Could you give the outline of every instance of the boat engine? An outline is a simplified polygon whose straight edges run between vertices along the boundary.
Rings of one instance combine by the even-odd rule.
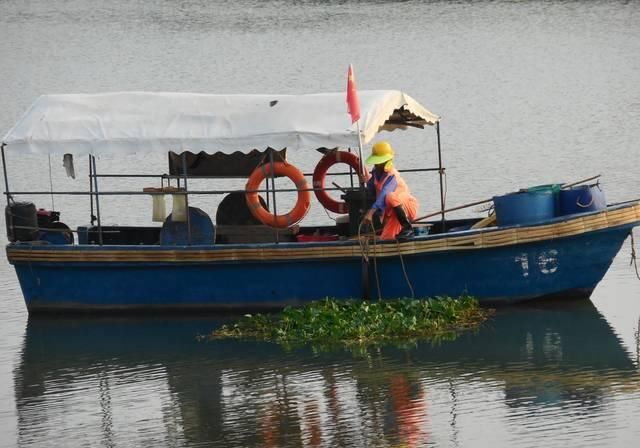
[[[344,200],[348,208],[349,212],[348,228],[346,227],[346,223],[341,223],[338,229],[338,233],[342,236],[346,236],[350,237],[358,235],[359,226],[362,219],[366,213],[375,201],[375,195],[359,188],[355,188],[351,189],[345,189],[342,199]],[[377,230],[380,226],[379,220],[374,216],[374,226]],[[370,229],[366,229],[368,232]]]
[[[38,223],[35,204],[28,202],[13,202],[5,207],[5,213],[7,233],[7,237],[10,242],[23,241],[33,241],[38,239]]]

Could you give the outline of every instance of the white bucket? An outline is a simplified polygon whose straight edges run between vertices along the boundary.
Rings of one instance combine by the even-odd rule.
[[[164,222],[167,215],[166,212],[165,199],[164,195],[153,195],[152,198],[153,203],[152,210],[152,222]]]

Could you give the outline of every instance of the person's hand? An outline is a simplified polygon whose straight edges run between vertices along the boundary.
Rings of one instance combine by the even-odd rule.
[[[367,223],[371,223],[372,222],[375,211],[374,209],[369,209],[363,218],[363,222]]]

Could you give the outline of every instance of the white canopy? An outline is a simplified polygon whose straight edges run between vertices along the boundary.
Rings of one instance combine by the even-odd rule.
[[[2,140],[8,151],[57,154],[118,154],[150,151],[159,152],[190,150],[194,152],[241,151],[271,147],[291,150],[358,146],[357,132],[347,112],[346,93],[334,93],[299,95],[222,95],[178,93],[121,92],[117,93],[50,95],[40,96],[26,113]],[[360,123],[363,143],[369,143],[379,131],[434,124],[440,119],[409,96],[399,91],[360,91],[361,118]]]

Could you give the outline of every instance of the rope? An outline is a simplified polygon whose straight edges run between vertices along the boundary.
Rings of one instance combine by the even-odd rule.
[[[411,292],[411,295],[412,299],[415,299],[415,293],[412,285],[409,278],[403,258],[403,257],[400,250],[400,244],[398,240],[396,238],[396,244],[404,276],[408,286]]]
[[[327,217],[335,222],[336,222],[336,218],[332,217],[329,213],[329,211],[325,208],[323,207],[324,212],[326,213]]]
[[[376,281],[376,285],[378,297],[378,300],[381,301],[382,299],[381,289],[380,284],[378,271],[377,264],[377,240],[375,230],[373,223],[371,223],[371,227],[372,231],[374,248],[374,274]]]
[[[636,275],[639,280],[640,280],[640,274],[637,263],[637,258],[636,254],[634,237],[633,230],[630,231],[631,243],[631,258],[630,265],[634,265]]]
[[[380,283],[378,271],[377,266],[377,247],[376,249],[377,240],[375,230],[371,222],[370,226],[372,233],[372,237],[374,249],[373,261],[374,269],[374,274],[376,282],[377,294],[379,302],[382,300]],[[358,239],[363,259],[368,263],[370,258],[369,253],[369,241],[368,234],[365,235],[365,238],[362,237],[362,227],[365,221],[361,221],[358,228]]]
[[[364,222],[362,220],[358,228],[358,239],[363,259],[368,263],[370,258],[369,241],[368,235],[367,233],[363,239],[362,229]],[[372,224],[369,225],[372,230],[372,239],[374,248],[373,257],[374,272],[377,290],[378,300],[382,300],[380,283],[377,265],[377,250],[376,246],[377,242],[377,238]],[[400,259],[403,275],[411,293],[411,297],[415,300],[415,292],[409,277],[402,254],[400,250],[400,243],[396,238],[396,244],[398,255]]]

